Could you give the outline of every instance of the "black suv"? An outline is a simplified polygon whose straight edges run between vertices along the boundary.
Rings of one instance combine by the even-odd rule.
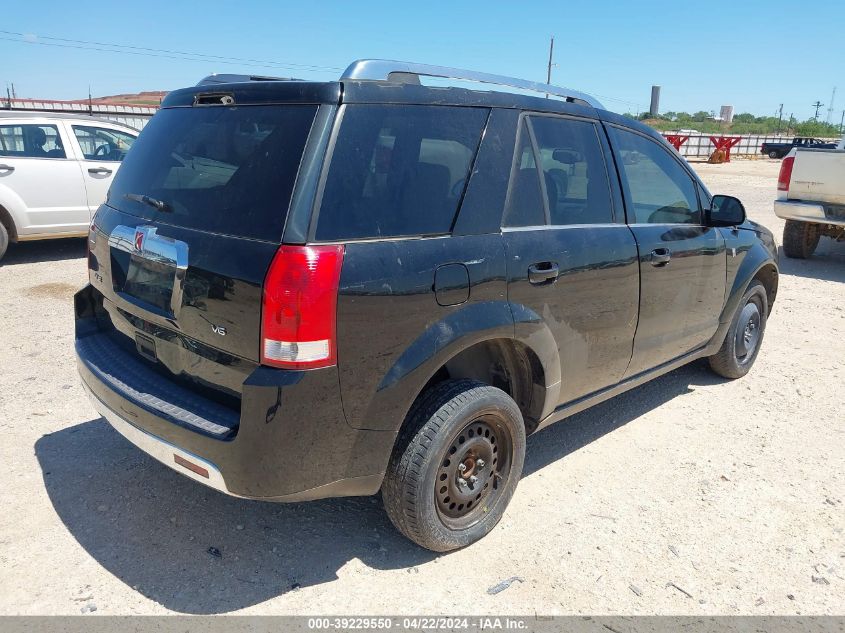
[[[634,121],[606,111],[591,97],[562,88],[438,67],[369,60],[354,63],[338,82],[321,83],[244,77],[214,78],[169,94],[127,156],[90,228],[88,265],[90,283],[75,296],[78,369],[97,409],[128,440],[174,469],[222,492],[251,499],[286,501],[381,493],[390,519],[406,536],[428,549],[445,551],[467,545],[490,531],[503,514],[520,477],[528,434],[700,357],[708,357],[715,372],[734,379],[747,373],[756,358],[779,279],[772,233],[748,220],[737,199],[710,195],[691,169],[657,133]],[[501,84],[542,94],[536,96],[455,87],[452,79]],[[445,86],[421,86],[419,76],[437,76]]]

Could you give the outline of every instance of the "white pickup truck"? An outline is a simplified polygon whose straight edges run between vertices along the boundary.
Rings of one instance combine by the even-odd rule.
[[[809,149],[799,148],[791,150],[783,160],[778,181],[778,196],[774,204],[775,215],[786,220],[783,235],[783,248],[785,256],[795,258],[807,258],[813,254],[822,236],[845,242],[845,135],[835,149]]]

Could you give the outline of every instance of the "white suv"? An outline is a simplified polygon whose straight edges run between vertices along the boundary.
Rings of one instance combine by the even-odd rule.
[[[113,177],[126,153],[136,139],[138,131],[125,125],[84,115],[0,111],[0,259],[4,255],[9,242],[66,237],[86,236],[95,211],[103,202]]]

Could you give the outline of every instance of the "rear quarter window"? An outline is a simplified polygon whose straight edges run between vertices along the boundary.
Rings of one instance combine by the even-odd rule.
[[[469,108],[438,106],[367,105],[346,105],[328,169],[314,235],[318,241],[443,234],[450,231],[489,112],[487,108]]]

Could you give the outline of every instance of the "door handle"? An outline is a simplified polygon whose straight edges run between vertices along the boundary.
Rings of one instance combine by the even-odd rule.
[[[659,248],[652,251],[650,255],[650,260],[652,265],[658,267],[664,266],[669,263],[671,256],[671,251],[667,248]]]
[[[112,170],[104,167],[100,167],[98,168],[89,168],[88,171],[91,174],[96,175],[98,174],[103,175],[107,175],[112,174]]]
[[[15,170],[15,167],[10,165],[4,164],[0,164],[0,171],[8,171],[10,172]]]
[[[557,263],[553,262],[540,262],[532,264],[528,268],[528,278],[530,283],[537,285],[556,280],[559,274],[559,267]]]

